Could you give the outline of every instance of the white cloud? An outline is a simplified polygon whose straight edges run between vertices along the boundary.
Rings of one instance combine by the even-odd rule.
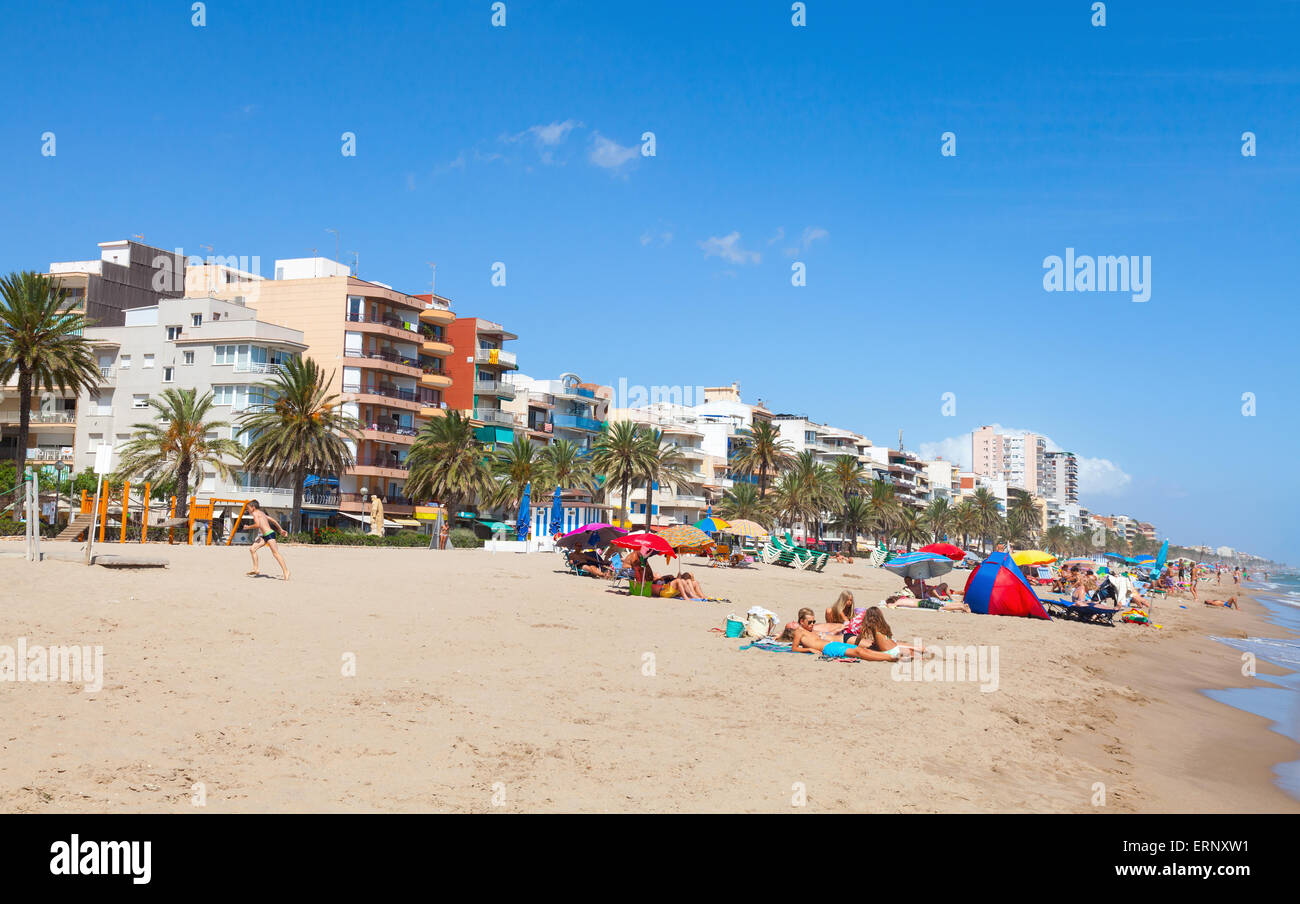
[[[554,122],[547,125],[536,125],[529,128],[527,132],[532,134],[540,145],[555,146],[563,142],[570,131],[582,124],[571,119],[560,122]]]
[[[592,148],[589,158],[594,165],[608,169],[618,169],[636,157],[640,153],[636,146],[623,146],[614,141],[603,136],[597,132],[593,134]]]
[[[1109,459],[1080,456],[1076,455],[1078,468],[1079,490],[1081,496],[1120,495],[1131,485],[1132,477]],[[932,460],[939,457],[957,463],[964,470],[971,470],[972,462],[971,432],[947,438],[936,442],[919,444],[918,452],[923,459]],[[1034,431],[1004,427],[998,424],[989,425],[996,432],[1003,435],[1017,436]],[[1057,452],[1065,450],[1050,438],[1045,436],[1048,451]]]
[[[741,246],[741,236],[738,231],[734,231],[728,235],[721,237],[713,237],[698,243],[699,247],[704,250],[706,257],[716,256],[735,264],[759,263],[762,257],[758,252],[745,250]]]
[[[806,227],[802,236],[802,246],[805,250],[818,240],[829,239],[829,233],[826,229],[819,227]]]
[[[778,227],[776,233],[766,242],[769,247],[785,238],[785,231],[783,227]]]

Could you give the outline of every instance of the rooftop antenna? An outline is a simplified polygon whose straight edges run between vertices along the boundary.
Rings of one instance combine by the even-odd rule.
[[[898,448],[900,452],[904,451],[903,440],[903,432],[901,428],[899,431],[899,444]]]
[[[434,262],[426,262],[431,268],[431,304],[434,297],[436,297],[436,270],[437,264]]]
[[[355,251],[349,252],[354,256],[353,271],[352,276],[359,278],[359,254]]]

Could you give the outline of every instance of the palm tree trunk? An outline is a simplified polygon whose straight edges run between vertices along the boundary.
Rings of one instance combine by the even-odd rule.
[[[189,493],[189,479],[192,465],[188,458],[183,458],[180,462],[177,477],[177,501],[175,518],[184,518],[188,515]]]
[[[16,478],[15,489],[22,484],[25,478],[26,452],[29,442],[30,420],[30,407],[32,392],[32,380],[31,373],[27,371],[20,371],[18,384],[19,394],[20,419],[17,446],[15,450],[16,468]],[[16,518],[17,495],[15,491],[14,501]]]
[[[621,501],[624,515],[623,522],[629,525],[631,524],[630,513],[630,501],[629,497],[630,491],[630,477],[625,476],[622,481],[622,492]]]
[[[300,532],[304,529],[299,522],[302,510],[303,485],[306,477],[305,468],[300,468],[295,472],[294,479],[292,508],[289,519],[289,529],[290,533]]]
[[[651,515],[653,507],[653,481],[646,479],[646,506],[644,527],[644,531],[648,533],[650,532]]]

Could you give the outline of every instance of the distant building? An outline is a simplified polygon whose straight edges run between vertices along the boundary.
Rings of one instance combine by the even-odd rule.
[[[972,432],[972,470],[979,475],[1005,479],[1009,487],[1022,489],[1035,494],[1040,494],[1040,484],[1046,479],[1045,460],[1047,445],[1045,437],[1032,433],[1017,435],[996,433],[992,426],[981,426]]]
[[[111,327],[124,325],[124,311],[158,304],[161,299],[183,297],[185,293],[186,259],[184,255],[130,240],[99,242],[100,254],[98,259],[52,262],[48,273],[86,315],[92,326]]]
[[[1043,477],[1039,491],[1042,496],[1064,504],[1078,502],[1078,468],[1076,455],[1068,452],[1043,452],[1041,473]]]

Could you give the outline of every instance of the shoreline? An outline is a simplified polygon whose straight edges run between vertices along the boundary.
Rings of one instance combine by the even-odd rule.
[[[1271,730],[1267,720],[1211,700],[1202,690],[1242,685],[1239,654],[1208,634],[1278,634],[1252,600],[1244,611],[1178,609],[1174,600],[1157,603],[1161,629],[895,609],[885,612],[900,642],[998,647],[998,690],[986,694],[973,681],[898,681],[884,663],[840,663],[748,650],[717,632],[726,616],[759,604],[790,620],[801,605],[821,613],[845,587],[867,606],[902,586],[898,577],[860,562],[810,574],[770,565],[729,571],[686,560],[707,591],[732,603],[633,598],[613,591],[608,582],[569,575],[556,555],[289,545],[284,550],[293,581],[245,578],[246,549],[150,546],[172,562],[167,569],[135,572],[1,557],[0,643],[103,644],[106,664],[103,690],[90,695],[66,684],[0,683],[14,732],[0,739],[0,812],[192,812],[193,785],[203,783],[211,812],[494,812],[493,787],[502,786],[509,812],[1300,812],[1272,778],[1274,764],[1296,759],[1298,745]],[[355,656],[355,676],[341,675],[341,656]],[[1097,781],[1106,784],[1106,806],[1093,805]]]

